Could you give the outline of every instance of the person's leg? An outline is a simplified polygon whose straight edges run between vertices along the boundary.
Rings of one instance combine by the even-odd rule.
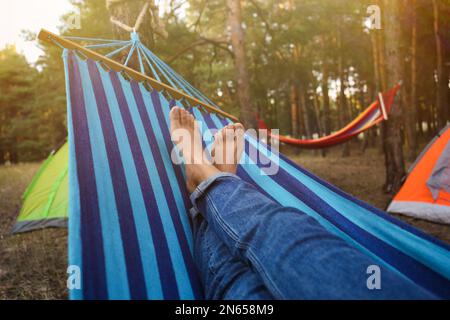
[[[225,299],[234,300],[239,299],[268,300],[273,298],[257,273],[239,259],[231,255],[228,249],[213,231],[206,221],[194,211],[191,217],[194,240],[194,259],[199,269],[206,299]],[[206,179],[209,175],[220,172],[217,168],[202,158],[202,150],[197,148],[197,144],[201,144],[201,138],[196,135],[194,117],[178,108],[174,108],[170,115],[172,137],[183,153],[186,167],[186,175],[191,178],[187,181],[188,190],[192,193],[198,180]]]
[[[246,300],[270,300],[274,298],[268,291],[259,275],[239,259],[231,255],[229,250],[217,236],[210,226],[200,215],[196,217],[194,223],[194,258],[200,272],[200,276],[204,290],[205,299]]]
[[[256,270],[273,296],[280,299],[429,299],[435,297],[413,283],[383,266],[379,265],[381,272],[381,290],[368,290],[367,285],[367,267],[377,263],[325,229],[313,219],[295,208],[283,207],[264,196],[251,185],[244,182],[236,176],[217,174],[198,186],[191,198],[210,226],[232,254]]]
[[[231,172],[236,172],[236,164],[225,169],[230,173],[224,173],[207,162],[193,165],[186,165],[186,174],[188,189],[192,192],[191,199],[195,207],[204,217],[210,227],[228,249],[232,256],[240,260],[258,273],[267,288],[275,298],[286,299],[372,299],[376,298],[389,299],[434,298],[430,294],[403,277],[381,266],[382,290],[369,290],[366,285],[368,276],[366,272],[368,266],[376,264],[374,261],[329,232],[313,219],[295,208],[283,207],[266,197],[249,184],[245,183]],[[185,121],[178,121],[179,116],[188,117],[186,112],[176,108],[171,113],[171,120],[175,127],[180,126]],[[189,159],[193,157],[189,150],[182,149],[184,156]],[[191,129],[195,131],[194,125],[190,123]]]

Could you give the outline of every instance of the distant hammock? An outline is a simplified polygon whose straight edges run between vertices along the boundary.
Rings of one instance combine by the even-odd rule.
[[[282,135],[271,134],[269,130],[269,135],[283,143],[296,146],[303,148],[317,149],[329,147],[346,142],[366,130],[386,119],[391,109],[396,94],[400,87],[400,84],[396,84],[392,89],[379,96],[382,96],[382,100],[378,99],[372,103],[372,104],[350,123],[340,130],[327,136],[316,139],[298,139]],[[268,129],[268,127],[262,119],[257,118],[259,129]]]

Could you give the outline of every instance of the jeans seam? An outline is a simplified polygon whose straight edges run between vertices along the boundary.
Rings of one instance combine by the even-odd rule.
[[[238,243],[240,241],[239,240],[238,236],[234,233],[232,229],[228,227],[228,226],[219,215],[218,210],[208,194],[206,194],[205,198],[206,196],[207,201],[210,205],[212,207],[214,216],[225,233],[226,232],[233,240],[234,241]]]
[[[213,268],[211,264],[213,254],[212,253],[211,247],[211,243],[207,236],[206,238],[205,236],[206,240],[207,244],[206,243],[206,248],[209,259],[208,260],[208,270],[214,275],[216,275],[217,274]]]
[[[246,249],[249,254],[248,258],[252,264],[256,267],[259,273],[263,275],[265,279],[267,279],[273,291],[280,297],[284,300],[284,296],[273,281],[268,275],[262,267],[261,264],[254,253],[251,246],[247,243],[239,241],[239,237],[237,235],[225,222],[220,215],[219,212],[214,203],[211,199],[207,193],[205,197],[208,203],[211,206],[213,215],[223,231],[229,236],[230,236],[235,243],[235,247],[238,249]]]

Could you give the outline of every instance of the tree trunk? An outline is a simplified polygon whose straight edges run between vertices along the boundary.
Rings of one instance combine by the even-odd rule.
[[[380,91],[381,89],[380,74],[379,47],[377,39],[378,37],[376,33],[379,32],[376,30],[371,30],[370,32],[372,48],[373,69],[374,73],[375,91]]]
[[[248,72],[245,50],[244,32],[242,26],[241,7],[240,0],[227,0],[228,14],[228,22],[230,30],[231,42],[234,55],[235,76],[237,84],[237,90],[240,109],[240,118],[241,120],[247,128],[256,128],[256,113],[250,95],[250,82]]]
[[[369,129],[363,132],[364,137],[361,150],[362,152],[363,154],[368,147],[369,147],[370,141],[370,133],[372,129]],[[366,100],[367,94],[363,91],[362,87],[364,86],[360,85],[360,90],[359,101],[363,109],[367,105],[367,101]],[[369,92],[370,95],[370,90],[368,90]],[[369,85],[366,86],[369,87]]]
[[[307,103],[306,102],[306,91],[303,85],[299,85],[299,99],[300,113],[303,119],[304,127],[304,132],[306,139],[310,139],[312,135],[311,132],[311,125],[310,120]]]
[[[394,101],[388,120],[384,122],[385,132],[384,137],[386,168],[386,177],[385,190],[390,193],[394,193],[398,191],[405,173],[401,134],[401,123],[402,111],[398,101]],[[384,0],[385,43],[386,71],[386,78],[387,84],[390,88],[401,79],[402,70],[402,63],[400,55],[400,47],[398,39],[401,39],[400,16],[400,1]]]
[[[299,121],[298,117],[299,111],[298,98],[298,94],[296,84],[292,81],[290,88],[290,94],[291,114],[291,133],[293,137],[297,137],[299,136],[299,132],[298,127]]]
[[[328,81],[329,74],[328,73],[328,66],[326,62],[325,61],[323,62],[323,66],[322,73],[323,71],[322,82],[323,106],[323,116],[324,120],[323,121],[324,126],[323,130],[325,135],[329,135],[331,132],[330,110],[330,105]]]
[[[438,124],[439,128],[441,128],[445,126],[447,118],[447,97],[448,79],[446,75],[443,63],[441,38],[440,37],[439,4],[437,0],[432,0],[433,9],[434,27],[434,31],[436,50],[436,63],[437,79],[436,104]]]
[[[410,161],[414,161],[417,155],[417,131],[416,127],[417,117],[417,29],[416,0],[411,0],[411,3],[407,3],[407,8],[410,8],[412,25],[411,26],[411,56],[410,69],[409,96],[407,100],[408,105],[405,105],[406,116],[407,120],[407,133],[409,145],[408,154],[408,158]]]
[[[342,49],[342,38],[341,31],[339,31],[338,39],[339,43],[339,50],[338,67],[338,71],[340,82],[340,90],[338,102],[339,110],[338,108],[339,114],[339,127],[341,128],[348,123],[348,104],[347,99],[345,95],[345,79],[346,79],[344,71],[344,65]],[[349,143],[344,143],[342,147],[342,157],[346,157],[350,155]]]
[[[321,122],[320,101],[318,96],[315,90],[314,91],[314,102],[313,100],[314,106],[314,111],[315,119],[317,130],[318,135],[320,138],[323,134],[323,130],[322,128],[323,126]]]
[[[380,37],[379,33],[382,31],[378,30],[371,30],[370,32],[372,48],[373,67],[374,73],[373,84],[369,88],[370,94],[369,96],[372,102],[377,98],[378,92],[382,91],[383,85],[381,79],[381,61],[380,63],[381,58],[380,45],[378,40]],[[375,146],[376,130],[374,127],[371,131],[372,139],[372,146]],[[381,129],[381,136],[383,133],[383,123]]]

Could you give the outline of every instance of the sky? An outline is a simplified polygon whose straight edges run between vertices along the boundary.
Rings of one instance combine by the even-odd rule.
[[[53,32],[58,33],[58,26],[61,25],[60,17],[65,13],[73,11],[73,7],[68,0],[0,0],[0,49],[2,49],[8,44],[15,44],[17,51],[22,52],[30,63],[34,63],[37,59],[41,52],[38,48],[35,41],[25,41],[21,35],[21,30],[26,30],[31,31],[37,34],[42,27]]]

